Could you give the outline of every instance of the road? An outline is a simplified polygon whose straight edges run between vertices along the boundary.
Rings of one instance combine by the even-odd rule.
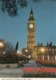
[[[33,60],[29,61],[26,65],[25,63],[23,67],[15,68],[8,68],[0,69],[0,77],[21,77],[23,73],[23,68],[28,67],[40,67],[42,66],[38,64],[40,63],[35,64],[37,63]]]
[[[30,61],[26,64],[24,64],[24,67],[42,67],[42,65],[40,65],[37,61],[37,63],[33,60]]]

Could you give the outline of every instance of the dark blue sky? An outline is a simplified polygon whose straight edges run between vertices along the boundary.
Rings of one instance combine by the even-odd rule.
[[[29,1],[30,3],[27,8],[21,9],[19,9],[19,15],[17,17],[13,18],[11,18],[6,12],[5,14],[0,11],[0,39],[4,39],[5,41],[9,41],[10,42],[15,46],[17,41],[19,41],[19,49],[21,49],[25,47],[27,47],[27,24],[29,16],[29,15],[31,8],[32,7],[34,15],[34,17],[36,22],[36,26],[35,41],[36,46],[39,41],[40,43],[43,42],[44,46],[48,41],[50,43],[51,40],[53,43],[53,45],[56,45],[56,2],[52,1],[51,2],[46,0],[42,0],[42,1],[38,3],[34,3],[30,2],[30,0]]]

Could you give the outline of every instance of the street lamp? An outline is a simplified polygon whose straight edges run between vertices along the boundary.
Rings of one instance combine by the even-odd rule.
[[[28,49],[25,49],[26,56],[25,56],[28,63]]]
[[[41,48],[40,50],[43,54],[45,52],[45,48]]]
[[[45,48],[42,48],[39,50],[43,53],[45,52]],[[44,61],[44,54],[43,54],[42,58]]]
[[[4,47],[4,43],[2,42],[0,42],[0,48],[3,47]]]
[[[28,49],[25,49],[25,52],[28,52]]]
[[[25,49],[25,54],[27,58],[28,55],[28,49]]]

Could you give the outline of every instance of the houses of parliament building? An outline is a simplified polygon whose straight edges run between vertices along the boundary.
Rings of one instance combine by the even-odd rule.
[[[56,60],[56,46],[53,46],[51,41],[50,44],[46,43],[48,44],[44,46],[43,44],[39,44],[39,42],[37,46],[35,46],[35,35],[36,29],[36,25],[33,13],[32,9],[31,8],[30,15],[28,20],[27,33],[28,33],[27,36],[27,48],[30,48],[32,50],[32,54],[31,57],[34,58],[40,58],[44,60],[44,59],[47,60]]]
[[[27,29],[27,48],[23,48],[26,49],[30,49],[32,52],[31,53],[29,52],[32,59],[41,58],[39,59],[48,60],[56,60],[56,46],[52,45],[52,42],[48,43],[44,46],[43,44],[38,43],[37,47],[35,44],[35,35],[36,29],[36,25],[33,13],[32,9],[31,8],[30,15],[28,20]],[[5,54],[4,53],[5,49],[4,51],[5,47],[4,49],[4,44],[5,44],[3,40],[0,40],[0,56]],[[27,52],[27,50],[25,51]],[[2,45],[2,43],[3,43],[3,44]],[[1,48],[1,46],[2,46],[2,47]],[[2,53],[4,54],[1,54]],[[27,54],[28,53],[26,53],[26,54]]]

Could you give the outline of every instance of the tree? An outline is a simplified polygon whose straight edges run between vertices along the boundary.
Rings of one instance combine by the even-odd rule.
[[[3,12],[7,12],[9,15],[9,16],[13,17],[17,16],[18,12],[18,9],[21,8],[27,7],[27,6],[30,1],[28,0],[0,0],[0,8]],[[39,0],[33,0],[31,1],[37,2],[41,1]]]
[[[31,59],[32,50],[29,48],[23,48],[22,50],[22,54],[23,54],[25,58],[25,62],[28,62],[29,58],[29,55]]]
[[[6,50],[5,48],[6,52],[5,50],[6,54],[13,54],[14,52],[14,48],[11,43],[7,42],[6,43],[5,45],[6,47],[5,46]]]
[[[11,43],[9,42],[2,41],[6,44],[3,45],[5,45],[4,50],[2,53],[2,55],[0,57],[0,63],[13,63],[18,62],[17,56],[16,55],[14,51],[15,51],[15,50]]]
[[[32,50],[28,48],[23,48],[22,50],[22,54],[25,54],[23,55],[28,56],[32,54]]]
[[[42,0],[33,0],[34,2],[38,2]]]
[[[30,2],[30,0],[0,0],[0,9],[4,12],[6,12],[10,15],[8,16],[14,17],[18,15],[18,9],[21,8],[27,7],[27,6]],[[36,3],[43,1],[41,0],[31,0]],[[48,1],[56,1],[56,0],[45,0]]]
[[[15,17],[18,13],[18,8],[23,8],[27,6],[27,0],[0,0],[0,8],[4,13],[6,11],[11,17]]]
[[[14,53],[14,48],[10,42],[5,42],[2,38],[0,41],[0,51],[1,53],[0,54],[5,54],[6,53],[10,54]]]

